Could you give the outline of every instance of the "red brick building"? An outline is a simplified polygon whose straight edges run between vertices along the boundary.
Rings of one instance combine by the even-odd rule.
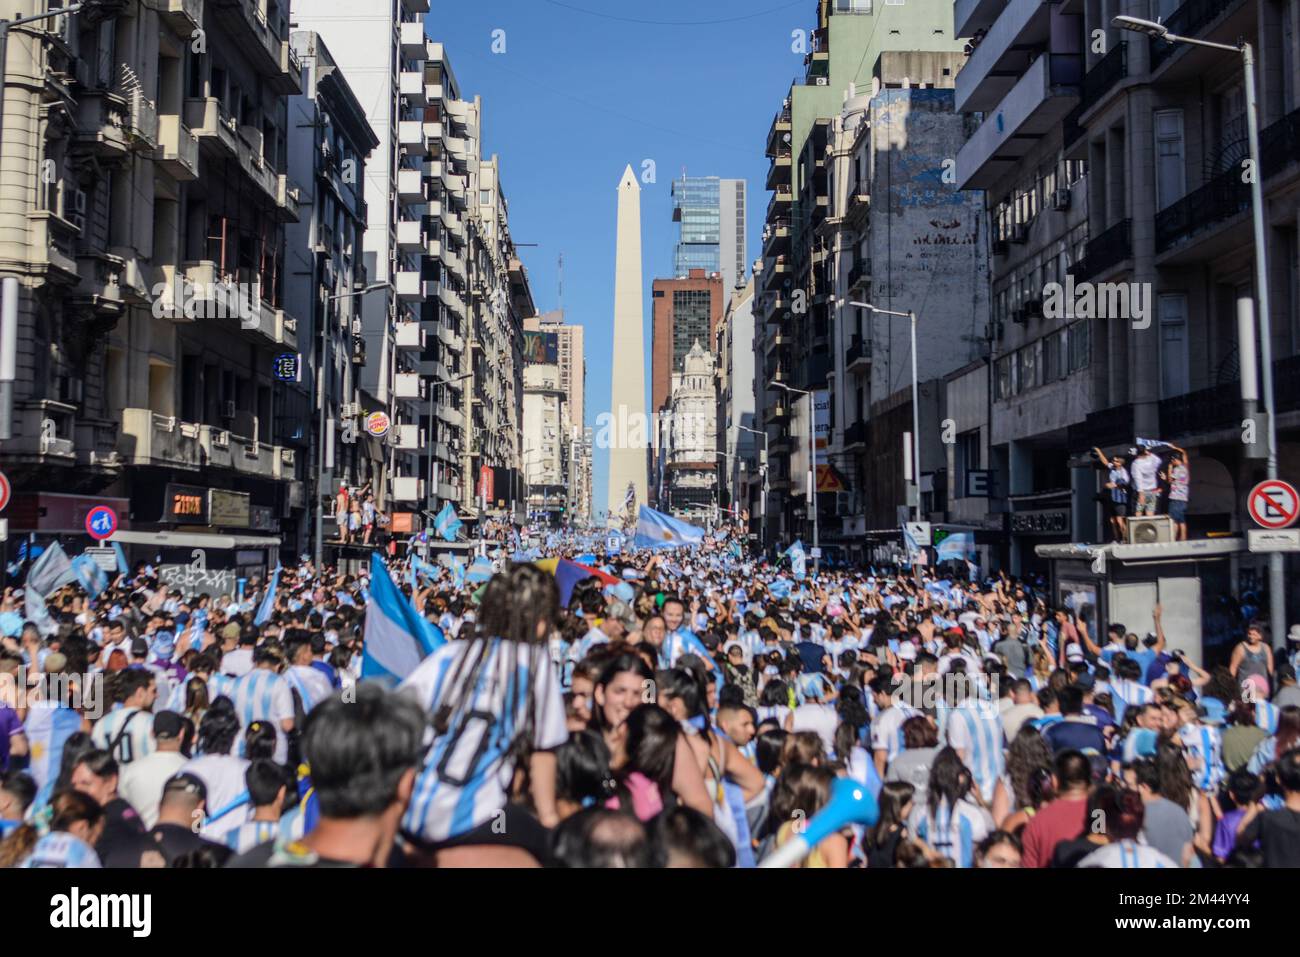
[[[703,269],[691,269],[687,278],[654,280],[652,284],[653,318],[652,361],[652,410],[659,413],[670,396],[672,370],[680,369],[682,360],[697,339],[705,350],[712,350],[716,339],[716,331],[725,310],[724,284],[720,273],[706,274]]]

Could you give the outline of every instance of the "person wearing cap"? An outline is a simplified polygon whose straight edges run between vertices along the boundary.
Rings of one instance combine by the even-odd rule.
[[[182,752],[188,721],[173,711],[161,711],[153,716],[153,733],[156,744],[155,752],[126,765],[122,770],[119,786],[120,795],[137,810],[146,828],[152,828],[157,821],[164,785],[189,760]]]
[[[145,838],[162,854],[168,867],[174,867],[177,860],[196,851],[209,851],[221,867],[231,856],[230,848],[205,838],[195,829],[195,823],[203,820],[207,811],[207,787],[201,778],[191,773],[181,772],[167,779],[162,785],[157,819]]]

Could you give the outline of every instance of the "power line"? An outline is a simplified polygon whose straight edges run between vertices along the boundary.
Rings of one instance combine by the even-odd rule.
[[[737,16],[699,20],[679,21],[646,19],[620,16],[592,10],[555,0],[545,0],[552,5],[590,16],[613,21],[643,25],[670,26],[689,26],[718,25],[755,19],[803,4],[806,0],[796,0],[763,10]]]

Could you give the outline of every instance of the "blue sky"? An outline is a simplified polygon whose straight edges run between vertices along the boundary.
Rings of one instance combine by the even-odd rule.
[[[629,162],[640,176],[643,160],[654,160],[656,183],[642,183],[642,229],[647,361],[649,356],[650,280],[670,275],[677,225],[671,221],[670,182],[682,172],[748,180],[748,261],[760,255],[759,239],[767,200],[764,137],[793,76],[802,73],[802,57],[791,51],[791,31],[815,27],[816,0],[654,0],[493,0],[469,3],[434,0],[425,29],[446,48],[464,97],[483,96],[483,152],[498,153],[515,241],[540,245],[521,250],[539,310],[557,306],[557,258],[563,253],[563,304],[567,320],[585,326],[588,426],[609,406],[616,185]],[[595,509],[604,508],[608,456],[597,449],[594,480]],[[493,53],[494,31],[504,31],[504,53]]]

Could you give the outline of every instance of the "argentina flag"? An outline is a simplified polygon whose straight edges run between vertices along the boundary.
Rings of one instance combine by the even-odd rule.
[[[71,567],[77,578],[78,582],[91,600],[95,600],[103,590],[107,588],[109,584],[107,574],[102,568],[91,556],[82,554],[72,560]]]
[[[265,595],[255,616],[254,623],[259,627],[269,620],[273,612],[280,580],[281,567],[277,564],[267,585]]]
[[[361,675],[363,679],[377,679],[393,685],[410,675],[425,657],[446,641],[440,630],[418,613],[395,585],[381,556],[373,552],[371,564],[370,594],[366,606],[363,657]]]
[[[640,548],[667,548],[702,544],[705,534],[704,529],[642,505],[639,510],[638,519],[633,540],[634,546]]]
[[[435,518],[435,532],[447,542],[455,541],[458,533],[463,524],[459,518],[452,503],[449,500]]]
[[[806,553],[801,540],[797,540],[786,552],[786,556],[790,558],[791,571],[797,578],[802,579],[806,576]]]

